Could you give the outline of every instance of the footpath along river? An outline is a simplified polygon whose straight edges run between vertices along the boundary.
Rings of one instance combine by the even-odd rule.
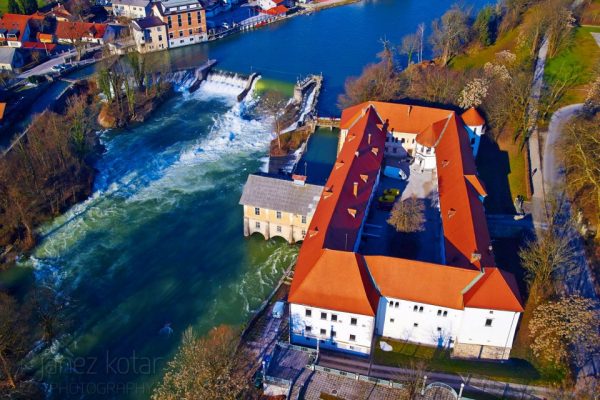
[[[31,257],[21,260],[19,267],[0,276],[0,284],[11,288],[28,286],[34,279],[56,288],[71,299],[71,334],[58,340],[44,356],[45,376],[54,399],[148,399],[165,363],[177,347],[182,331],[191,324],[199,335],[220,324],[241,324],[256,309],[297,253],[297,248],[279,240],[265,241],[260,237],[242,237],[242,211],[238,201],[246,176],[260,168],[270,139],[268,122],[257,113],[252,97],[238,104],[231,88],[216,84],[204,84],[193,94],[183,92],[163,104],[147,122],[130,130],[105,132],[101,136],[107,150],[97,164],[98,173],[93,196],[42,228],[43,239]],[[215,42],[154,54],[174,66],[197,66],[209,58],[218,59],[220,69],[248,73],[256,70],[269,79],[291,82],[310,73],[323,73],[326,83],[319,102],[320,115],[337,116],[336,99],[347,76],[358,75],[365,64],[375,61],[382,37],[398,44],[403,35],[415,31],[419,22],[429,23],[444,13],[455,0],[378,0],[339,7],[296,18]],[[322,151],[332,162],[336,146],[329,146],[333,151]],[[482,0],[472,2],[475,10],[486,3]]]

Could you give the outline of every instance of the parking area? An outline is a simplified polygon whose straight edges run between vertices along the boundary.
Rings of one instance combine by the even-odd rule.
[[[441,249],[441,222],[437,202],[437,177],[430,171],[421,172],[400,159],[386,158],[385,165],[401,169],[406,176],[407,180],[393,178],[382,174],[378,188],[370,208],[361,239],[360,252],[366,255],[385,255],[438,263],[442,262]],[[413,196],[423,201],[425,218],[424,231],[411,233],[399,233],[386,222],[391,211],[379,208],[378,200],[385,190],[394,188],[400,191],[398,198],[404,200]]]

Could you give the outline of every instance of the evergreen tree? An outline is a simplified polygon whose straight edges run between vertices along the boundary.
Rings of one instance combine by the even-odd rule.
[[[484,46],[488,46],[494,43],[496,38],[497,24],[497,19],[496,14],[494,10],[491,6],[486,6],[479,12],[474,23],[474,29],[476,37],[480,44]]]
[[[8,5],[7,10],[8,8],[8,13],[16,14],[20,14],[22,11],[20,6],[17,2],[16,0],[8,0]]]
[[[38,7],[37,0],[21,0],[21,12],[24,14],[30,15],[34,13],[38,10]]]

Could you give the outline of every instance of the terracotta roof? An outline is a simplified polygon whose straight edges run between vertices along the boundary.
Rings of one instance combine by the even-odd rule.
[[[461,117],[466,124],[466,125],[471,126],[478,126],[486,124],[484,119],[474,107],[471,107],[461,115]]]
[[[107,24],[79,22],[57,21],[55,36],[60,39],[69,39],[69,40],[85,38],[92,38],[99,39],[103,38],[107,27]]]
[[[381,121],[373,107],[366,107],[354,125],[349,129],[349,133],[330,175],[318,204],[300,251],[290,292],[290,302],[301,297],[306,304],[308,297],[300,293],[304,291],[315,292],[309,286],[303,283],[310,273],[313,278],[312,269],[319,259],[323,249],[353,251],[363,219],[383,158],[383,149],[385,142],[385,135],[380,126]],[[339,309],[334,302],[325,304],[315,298],[323,308]],[[312,279],[311,284],[323,286],[323,282],[330,282],[324,278],[320,281]],[[364,307],[357,307],[355,312],[364,313]],[[355,286],[352,291],[365,290]],[[354,188],[357,183],[355,196]],[[347,312],[354,312],[348,308]],[[354,216],[350,211],[354,210]]]
[[[17,39],[17,41],[22,41],[24,33],[27,27],[28,23],[32,18],[37,19],[43,19],[43,17],[35,15],[31,15],[11,14],[8,13],[3,15],[0,19],[0,29],[5,29],[8,31],[14,30],[18,30],[19,32]]]
[[[368,105],[373,105],[384,121],[388,123],[388,131],[392,131],[419,134],[428,128],[434,122],[446,119],[452,111],[443,109],[402,104],[371,101],[353,106],[343,110],[340,123],[341,129],[347,129],[360,115],[362,109]]]
[[[448,118],[443,118],[445,119],[434,122],[416,136],[416,141],[420,144],[427,147],[434,147],[437,143],[446,128],[448,122]]]
[[[2,121],[3,120],[6,107],[6,103],[4,102],[0,102],[0,121]]]
[[[497,268],[486,268],[485,273],[464,295],[464,299],[465,307],[480,308],[519,312],[524,312],[521,302],[517,283],[513,274],[501,270]]]
[[[494,266],[495,262],[490,248],[491,242],[488,230],[484,207],[479,195],[483,187],[474,185],[475,180],[467,176],[476,176],[477,172],[467,132],[458,118],[453,114],[449,121],[446,131],[435,148],[438,180],[438,189],[440,200],[440,208],[445,245],[445,264],[467,268],[475,268],[480,269],[485,266]]]
[[[325,249],[319,251],[319,256],[306,275],[300,280],[294,278],[293,290],[289,293],[288,300],[293,303],[333,310],[371,316],[376,314],[379,301],[379,295],[372,281],[362,256],[357,253]]]
[[[263,10],[262,13],[270,15],[278,15],[287,13],[289,9],[283,5],[278,5],[275,7],[271,8],[267,10]]]
[[[365,256],[365,261],[378,289],[383,296],[458,309],[464,309],[462,291],[482,274],[478,271],[411,260],[382,256]]]
[[[29,49],[42,50],[50,52],[54,51],[57,46],[57,45],[52,43],[32,42],[24,42],[22,47],[26,49]]]
[[[477,175],[465,175],[465,178],[472,186],[477,192],[480,196],[486,197],[487,196],[487,192],[483,183],[478,177]]]

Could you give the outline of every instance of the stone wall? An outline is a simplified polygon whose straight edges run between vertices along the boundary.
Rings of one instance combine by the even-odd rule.
[[[511,348],[506,347],[491,346],[471,344],[455,343],[453,350],[452,357],[459,358],[479,359],[500,360],[507,360],[509,357]]]

